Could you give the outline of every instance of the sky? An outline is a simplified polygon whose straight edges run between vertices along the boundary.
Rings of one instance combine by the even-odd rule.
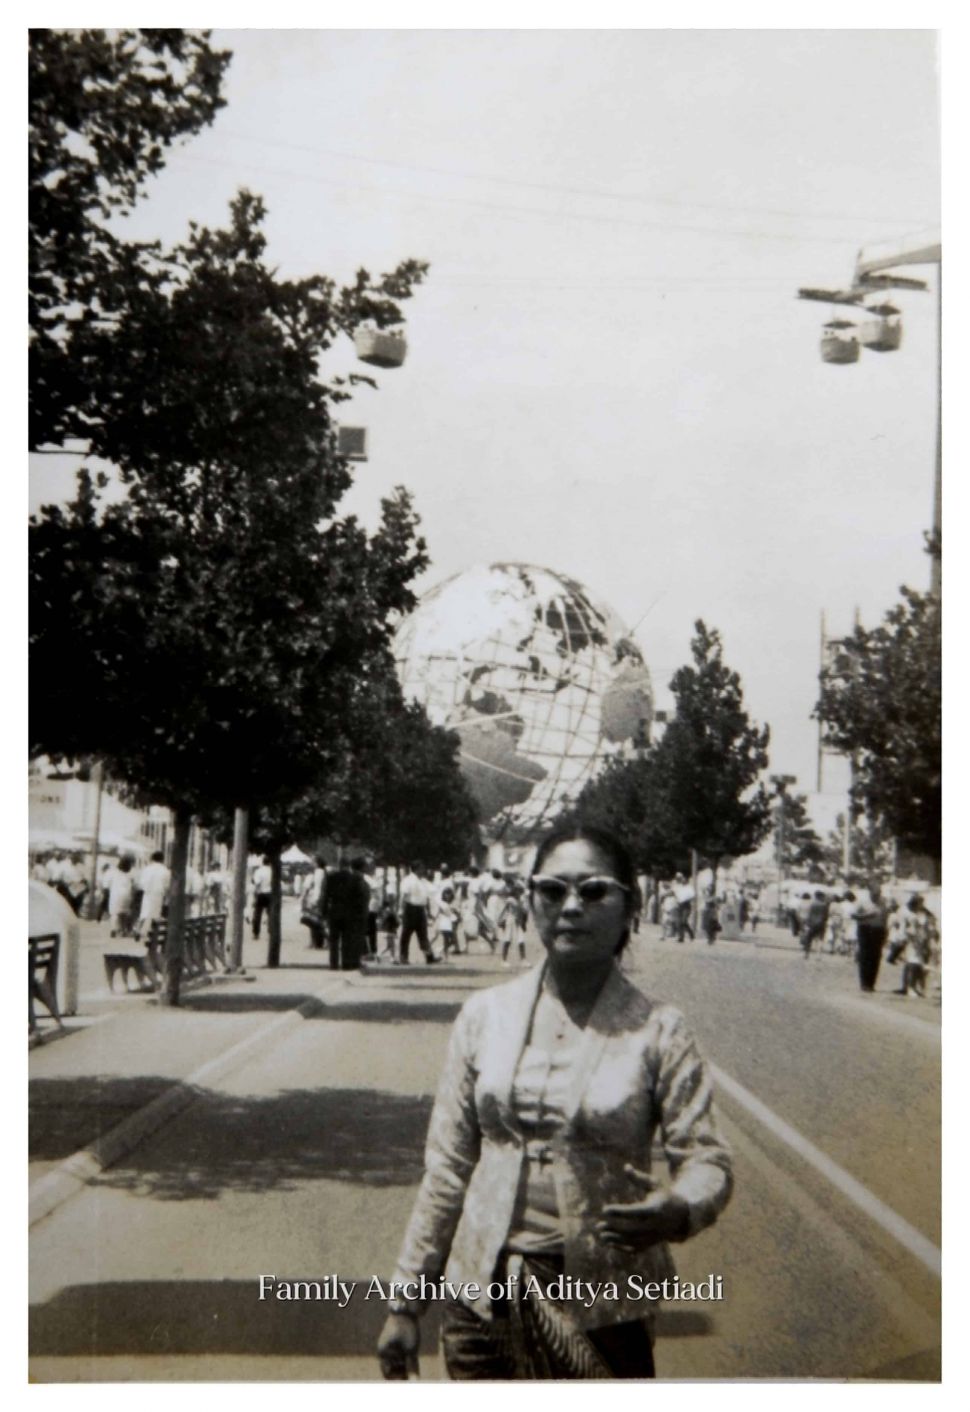
[[[242,185],[264,196],[270,257],[284,276],[386,271],[408,256],[430,262],[429,278],[406,306],[408,353],[402,369],[376,373],[380,390],[360,389],[342,419],[368,427],[371,453],[343,507],[374,527],[382,497],[400,483],[412,490],[432,559],[420,591],[473,564],[518,559],[575,577],[634,629],[664,708],[670,674],[686,661],[695,619],[721,630],[727,662],[740,673],[750,715],[772,727],[771,771],[796,775],[799,791],[815,791],[820,614],[833,634],[880,621],[903,585],[929,586],[922,532],[930,526],[937,423],[937,269],[910,269],[931,291],[901,293],[903,347],[844,367],[822,364],[818,340],[830,306],[796,300],[799,285],[846,285],[860,246],[902,240],[939,222],[939,147],[936,37],[928,30],[215,30],[214,44],[233,50],[222,111],[211,128],[175,152],[125,227],[134,236],[180,240],[190,220],[219,226]],[[35,457],[30,506],[66,495],[75,466]],[[843,804],[843,762],[831,760],[812,812],[824,827]],[[333,350],[326,371],[358,369],[349,345]]]

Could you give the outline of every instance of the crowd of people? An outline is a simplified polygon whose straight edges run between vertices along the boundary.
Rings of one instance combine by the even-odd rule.
[[[873,993],[884,955],[888,965],[903,964],[896,994],[906,997],[925,997],[929,973],[940,969],[941,957],[940,930],[921,893],[911,893],[904,905],[897,899],[885,897],[881,880],[872,877],[866,885],[837,891],[806,887],[785,913],[792,934],[798,938],[805,958],[826,952],[855,958],[862,992]]]
[[[92,871],[83,854],[58,851],[36,855],[30,866],[30,879],[50,885],[67,901],[76,915],[85,914],[99,922],[109,919],[111,937],[139,937],[146,933],[152,922],[165,916],[171,882],[171,873],[160,850],[155,850],[147,860],[137,860],[131,856],[105,857],[97,867],[92,898]],[[204,872],[190,863],[186,868],[185,898],[186,916],[194,916],[225,911],[228,901],[229,876],[225,871],[215,866]]]
[[[304,884],[300,900],[302,922],[309,930],[311,949],[329,949],[333,969],[354,969],[367,956],[395,965],[411,965],[414,942],[427,965],[438,964],[450,955],[466,954],[472,942],[479,942],[488,952],[498,954],[504,966],[527,964],[525,937],[528,914],[525,882],[516,874],[495,869],[483,872],[474,864],[462,873],[443,865],[434,871],[418,860],[401,869],[378,868],[372,859],[362,856],[345,865],[330,869],[320,857]],[[254,936],[259,936],[259,919],[254,911]]]
[[[311,949],[327,951],[333,969],[356,969],[366,957],[401,966],[412,963],[412,944],[429,966],[468,952],[471,946],[499,957],[504,967],[527,964],[528,884],[519,874],[498,868],[433,869],[418,860],[400,869],[379,866],[363,854],[348,863],[329,867],[320,856],[305,875],[292,878]],[[825,953],[854,959],[863,993],[873,992],[882,962],[899,967],[898,996],[924,997],[931,975],[939,976],[941,961],[940,929],[922,894],[913,892],[905,901],[886,897],[877,878],[838,889],[810,883],[791,885],[766,920],[781,922],[799,942],[805,959]],[[145,937],[152,923],[166,915],[172,873],[158,850],[145,862],[128,856],[104,858],[97,871],[92,899],[92,867],[84,855],[60,850],[33,857],[29,876],[55,888],[77,914],[109,921],[111,937]],[[710,883],[696,892],[694,881],[679,873],[673,879],[656,883],[640,875],[634,929],[638,931],[641,918],[658,926],[661,940],[716,942],[727,916],[740,931],[756,934],[764,909],[757,885],[725,883],[716,891]],[[185,916],[225,913],[230,901],[231,875],[215,863],[204,872],[190,862],[185,872]],[[247,878],[247,915],[257,940],[272,906],[273,870],[268,856],[252,865]]]
[[[930,975],[939,976],[941,961],[940,928],[922,893],[912,892],[904,902],[884,895],[881,880],[874,878],[853,887],[825,887],[810,883],[796,884],[778,899],[776,920],[798,938],[805,959],[825,953],[854,959],[862,992],[873,993],[883,959],[890,965],[900,964],[900,984],[894,993],[907,997],[925,997]],[[727,884],[717,892],[708,884],[695,899],[694,883],[680,875],[645,891],[647,918],[661,926],[661,939],[694,940],[697,934],[712,944],[721,932],[725,915],[729,912],[740,930],[754,935],[762,918],[763,901],[756,886]]]

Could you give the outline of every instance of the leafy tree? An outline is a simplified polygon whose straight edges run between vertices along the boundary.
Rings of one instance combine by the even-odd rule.
[[[599,773],[583,789],[569,818],[606,828],[622,839],[640,869],[651,875],[665,877],[690,870],[690,848],[681,835],[673,801],[662,788],[656,767],[655,748],[632,759],[610,758]]]
[[[423,707],[419,703],[398,701],[387,711],[387,732],[365,760],[370,788],[347,817],[358,837],[372,839],[374,849],[384,862],[397,865],[420,859],[433,866],[443,863],[453,868],[465,865],[479,843],[477,806],[463,775],[459,761],[460,741],[456,733],[431,724]]]
[[[904,846],[939,860],[941,853],[941,804],[942,782],[941,749],[941,603],[934,594],[920,594],[903,586],[900,600],[874,630],[858,627],[846,644],[842,659],[823,679],[815,714],[824,723],[830,744],[853,759],[853,798]]]
[[[63,280],[86,314],[59,347],[71,376],[57,381],[57,415],[45,414],[46,437],[84,429],[89,452],[115,465],[127,495],[119,504],[102,504],[105,477],[80,472],[76,500],[65,508],[46,507],[31,528],[32,751],[55,756],[98,755],[112,772],[176,812],[167,998],[177,999],[183,877],[190,818],[233,803],[277,807],[300,795],[340,736],[339,722],[366,663],[390,638],[389,616],[414,606],[409,583],[427,562],[410,499],[402,489],[384,502],[381,526],[373,536],[335,512],[351,477],[337,451],[331,406],[348,395],[345,384],[320,382],[318,358],[340,334],[351,334],[365,319],[383,328],[402,321],[397,301],[408,297],[426,268],[411,260],[376,281],[363,269],[345,289],[322,277],[285,282],[266,263],[260,199],[242,192],[225,231],[191,226],[188,240],[171,252],[107,242],[88,232],[98,279],[76,278],[77,251],[66,252]],[[68,106],[60,121],[84,137],[83,120]],[[144,146],[132,137],[132,161],[135,187]],[[100,297],[106,287],[112,294],[110,318]]]
[[[805,794],[793,794],[777,791],[773,805],[776,834],[781,841],[780,860],[785,871],[815,868],[826,859],[827,853],[825,845],[812,824],[807,808],[807,800]]]
[[[720,636],[698,620],[692,642],[693,665],[682,667],[670,681],[677,708],[661,739],[638,759],[609,761],[601,773],[585,787],[573,811],[577,817],[609,827],[625,839],[638,863],[649,872],[665,875],[688,869],[693,848],[716,870],[722,858],[742,856],[754,850],[770,827],[771,805],[758,776],[767,766],[768,728],[753,726],[744,710],[739,676],[724,665]]]
[[[281,805],[258,807],[253,822],[253,845],[273,858],[293,838],[310,847],[325,839],[366,850],[387,864],[396,865],[421,858],[433,866],[443,862],[455,868],[465,863],[478,843],[477,809],[459,765],[459,742],[456,734],[431,724],[422,705],[404,702],[390,653],[384,649],[371,657],[348,687],[349,693],[315,774],[307,780],[300,796]],[[270,959],[278,958],[278,943],[270,936]],[[228,834],[229,820],[224,818],[223,831]]]
[[[141,247],[128,247],[108,225],[110,217],[128,215],[149,177],[162,169],[170,145],[210,124],[223,102],[219,89],[231,55],[211,49],[208,32],[194,34],[178,29],[100,31],[37,29],[30,31],[29,124],[29,195],[30,447],[61,446],[68,437],[87,439],[90,419],[102,415],[93,394],[97,370],[80,350],[90,329],[109,325],[127,303]]]
[[[676,711],[652,755],[659,789],[667,802],[676,838],[702,855],[716,872],[722,858],[743,856],[755,850],[770,828],[770,801],[759,776],[768,764],[769,727],[755,727],[744,709],[740,677],[724,663],[720,634],[698,619],[691,645],[693,664],[678,669],[669,685],[676,702]]]
[[[848,876],[847,881],[863,880],[874,877],[885,879],[892,875],[894,852],[893,838],[878,822],[867,819],[854,812],[851,821]],[[845,877],[845,815],[841,813],[836,818],[835,828],[830,832],[824,848],[825,860],[829,870],[834,876]]]

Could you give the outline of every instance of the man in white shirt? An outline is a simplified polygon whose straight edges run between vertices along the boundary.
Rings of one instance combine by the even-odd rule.
[[[416,935],[427,964],[432,964],[438,960],[432,953],[428,937],[428,913],[431,896],[431,886],[425,877],[424,864],[416,863],[410,867],[401,884],[402,924],[400,943],[400,964],[409,964],[408,952],[412,935]]]
[[[687,934],[693,942],[695,936],[691,920],[695,897],[694,883],[685,878],[683,874],[677,874],[674,881],[674,890],[679,906],[677,928],[677,941],[683,943]]]
[[[161,919],[171,879],[170,870],[164,865],[164,855],[160,850],[152,854],[151,860],[142,870],[139,881],[142,897],[138,923],[138,935],[145,937],[153,921]]]
[[[87,881],[81,868],[79,856],[67,856],[62,863],[56,887],[72,908],[76,916],[80,915],[81,907],[87,887]]]
[[[253,872],[253,893],[254,897],[253,912],[253,939],[259,939],[261,922],[264,913],[268,916],[271,903],[272,889],[272,869],[269,857],[263,854],[261,862]]]
[[[202,898],[204,886],[202,873],[190,862],[186,867],[185,884],[185,917],[194,917],[200,914],[202,910]]]

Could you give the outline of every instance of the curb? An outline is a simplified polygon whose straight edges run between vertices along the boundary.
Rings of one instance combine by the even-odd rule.
[[[326,1005],[326,996],[346,981],[338,972],[339,978],[329,978],[327,985],[309,996],[301,1003],[205,1063],[139,1110],[125,1118],[95,1142],[65,1158],[52,1170],[37,1180],[29,1190],[29,1228],[50,1214],[196,1100],[205,1081],[221,1078],[270,1037],[318,1014]]]

